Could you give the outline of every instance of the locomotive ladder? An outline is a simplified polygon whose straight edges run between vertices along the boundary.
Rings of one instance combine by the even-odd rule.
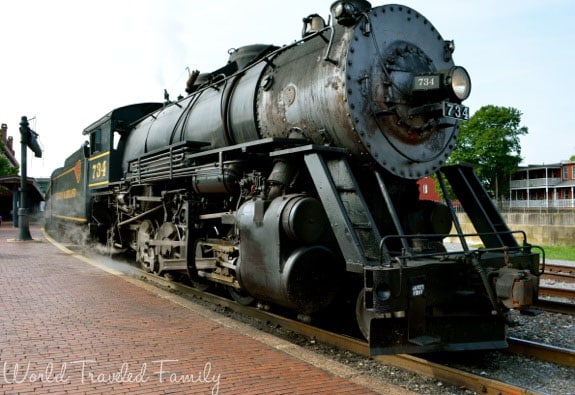
[[[464,208],[480,237],[485,247],[489,248],[510,247],[516,247],[518,244],[504,220],[470,166],[455,165],[442,167],[441,171],[446,177],[456,196]]]
[[[344,156],[339,156],[324,158],[320,153],[315,152],[305,155],[305,162],[324,207],[334,233],[346,262],[347,270],[362,273],[364,267],[371,265],[378,260],[380,235],[373,218],[365,201],[347,160]]]

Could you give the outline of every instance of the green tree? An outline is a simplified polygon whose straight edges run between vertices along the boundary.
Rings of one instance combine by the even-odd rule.
[[[488,105],[480,108],[468,121],[461,124],[458,139],[454,150],[448,162],[449,164],[466,163],[474,165],[476,173],[485,188],[497,198],[501,195],[508,193],[508,175],[515,171],[522,160],[521,155],[520,136],[528,133],[528,127],[520,126],[522,113],[517,109],[510,107],[500,107],[492,105]]]
[[[4,143],[3,143],[0,138],[0,176],[11,175],[17,175],[18,173],[18,168],[11,165],[11,164],[6,156],[5,157],[4,150]]]

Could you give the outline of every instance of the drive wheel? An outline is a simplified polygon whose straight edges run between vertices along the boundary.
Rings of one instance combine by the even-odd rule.
[[[255,302],[255,298],[250,295],[246,292],[242,290],[237,289],[231,286],[227,287],[229,293],[233,300],[237,302],[239,304],[244,306],[248,306],[254,304]]]
[[[155,236],[156,240],[163,241],[182,241],[180,234],[176,226],[171,222],[164,222],[160,227],[157,232]],[[181,251],[180,247],[176,246],[168,245],[160,245],[156,247],[156,253],[163,258],[168,259],[181,259]]]
[[[153,240],[156,232],[153,223],[149,220],[144,220],[138,228],[137,241],[137,256],[136,258],[142,269],[147,272],[152,272],[157,270],[157,259],[154,248],[149,244],[150,240]]]

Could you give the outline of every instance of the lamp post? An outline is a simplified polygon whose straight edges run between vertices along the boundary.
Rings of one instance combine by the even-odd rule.
[[[16,240],[21,241],[32,240],[32,239],[29,229],[29,212],[27,207],[26,209],[27,201],[27,147],[29,146],[35,153],[35,157],[41,157],[42,153],[36,140],[37,134],[29,128],[28,120],[26,116],[22,116],[20,124],[21,146],[21,176],[20,199],[20,206],[18,210],[18,218],[19,234]]]

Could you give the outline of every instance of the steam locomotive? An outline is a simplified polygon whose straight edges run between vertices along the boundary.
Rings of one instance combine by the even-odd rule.
[[[445,164],[456,142],[459,121],[469,118],[469,109],[461,104],[470,94],[471,84],[467,70],[453,63],[454,42],[444,39],[424,16],[402,4],[373,7],[365,0],[339,0],[331,5],[328,22],[315,13],[303,19],[302,38],[287,46],[250,45],[230,51],[227,65],[209,73],[192,72],[186,86],[187,96],[160,103],[140,103],[115,109],[83,130],[87,142],[52,173],[47,202],[48,228],[77,224],[89,230],[90,236],[109,247],[134,251],[137,262],[145,270],[166,276],[186,275],[196,288],[224,287],[239,304],[264,303],[293,311],[308,320],[340,303],[351,302],[359,329],[369,341],[372,354],[431,352],[505,347],[510,308],[527,309],[538,297],[539,255],[522,234],[510,231],[469,166]],[[417,180],[434,173],[443,190],[444,204],[420,199]],[[473,233],[464,233],[453,204],[453,195],[476,229]],[[471,237],[480,238],[481,248],[472,248]]]

